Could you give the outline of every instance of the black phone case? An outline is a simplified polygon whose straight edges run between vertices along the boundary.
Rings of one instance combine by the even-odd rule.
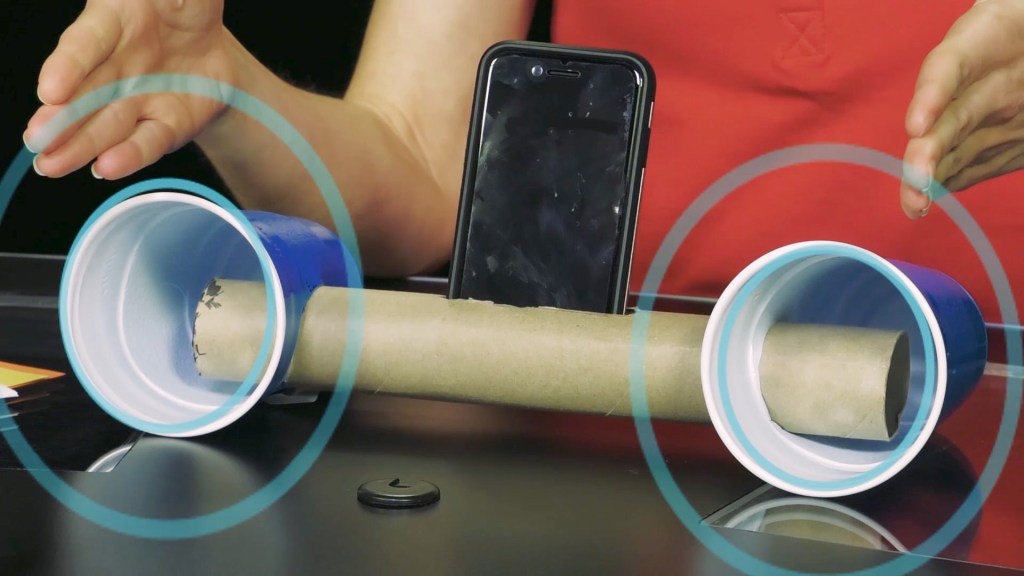
[[[495,58],[505,55],[522,55],[601,63],[614,63],[627,66],[636,72],[641,80],[637,95],[630,147],[628,155],[627,196],[621,216],[617,252],[607,309],[611,313],[621,314],[626,311],[634,239],[650,134],[650,126],[655,94],[655,75],[652,66],[642,56],[627,51],[600,49],[527,41],[504,41],[491,46],[484,54],[479,63],[467,143],[452,260],[449,272],[449,299],[461,298],[461,285],[477,169],[477,150],[480,144],[489,66]]]

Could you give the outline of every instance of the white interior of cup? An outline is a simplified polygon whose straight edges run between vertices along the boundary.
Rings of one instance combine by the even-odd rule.
[[[277,311],[273,324],[273,344],[256,386],[245,396],[234,396],[240,384],[200,378],[195,365],[192,346],[194,311],[209,280],[218,277],[264,281],[260,260],[270,258],[251,243],[242,226],[228,211],[211,202],[185,194],[160,192],[133,197],[111,208],[84,231],[67,265],[62,308],[66,347],[86,390],[113,416],[137,428],[167,436],[189,436],[203,434],[221,428],[244,414],[263,394],[271,382],[283,348],[285,319],[284,296],[275,270],[268,266]],[[203,418],[221,410],[215,418]]]
[[[814,496],[838,496],[863,491],[887,479],[904,467],[923,447],[938,420],[944,394],[946,371],[944,345],[935,316],[921,292],[891,263],[863,249],[832,242],[810,242],[783,247],[755,261],[728,286],[709,319],[702,352],[702,374],[705,397],[711,419],[727,447],[748,469],[772,485],[799,494]],[[791,434],[772,422],[760,391],[758,367],[766,332],[777,322],[854,326],[905,331],[911,344],[910,391],[897,434],[890,441],[872,441]],[[923,424],[913,438],[907,439],[921,408],[922,393],[926,389],[923,340],[914,311],[915,306],[926,321],[932,339],[936,363],[934,398],[924,409]],[[718,354],[724,350],[727,375],[723,388]],[[738,305],[730,333],[725,335],[727,313]],[[760,282],[738,303],[740,292],[757,277]],[[903,296],[892,279],[902,284],[911,301]],[[775,269],[766,276],[760,272]]]

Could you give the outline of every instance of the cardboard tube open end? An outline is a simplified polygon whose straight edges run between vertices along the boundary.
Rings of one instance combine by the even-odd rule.
[[[910,385],[911,361],[909,338],[905,332],[900,332],[890,358],[886,389],[885,412],[885,420],[887,431],[887,440],[891,440],[896,434],[899,428],[901,418],[907,404]]]
[[[877,441],[890,441],[899,425],[899,416],[906,404],[909,385],[909,344],[905,333],[900,331],[824,325],[777,323],[769,329],[762,344],[757,376],[761,386],[760,390],[771,420],[784,430],[793,434]]]

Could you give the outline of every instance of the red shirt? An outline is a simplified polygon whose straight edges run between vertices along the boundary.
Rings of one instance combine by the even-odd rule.
[[[653,127],[635,248],[632,289],[638,289],[665,234],[692,201],[716,180],[749,160],[784,147],[816,143],[844,143],[867,147],[901,159],[908,140],[903,121],[924,56],[942,40],[952,23],[974,3],[970,0],[754,0],[744,2],[704,0],[555,0],[552,35],[554,42],[630,50],[645,56],[654,67],[658,81]],[[773,172],[739,188],[702,219],[678,251],[659,293],[716,296],[745,265],[776,247],[803,240],[830,239],[859,245],[888,258],[899,259],[947,272],[975,297],[989,322],[1000,320],[993,290],[977,254],[950,218],[937,205],[925,219],[911,222],[899,208],[898,179],[870,168],[835,163],[799,165]],[[1024,297],[1024,173],[1014,173],[983,183],[957,196],[991,240],[1022,309]],[[999,504],[985,506],[971,556],[975,561],[1020,565],[1019,545],[1024,507],[1019,485],[1024,479],[1020,450],[1014,450],[991,499]],[[978,471],[987,461],[1004,399],[990,394],[968,404],[941,428],[956,439]]]
[[[908,140],[903,123],[923,57],[942,40],[953,21],[972,5],[971,1],[898,0],[752,0],[744,3],[683,0],[556,0],[552,30],[554,42],[630,50],[645,56],[656,70],[657,90],[653,127],[635,248],[632,289],[638,289],[665,234],[696,196],[731,170],[763,154],[798,144],[843,143],[870,148],[901,159]],[[879,171],[850,164],[818,163],[780,169],[736,190],[702,219],[681,247],[659,292],[715,297],[743,267],[773,248],[799,241],[824,239],[850,242],[889,258],[903,260],[947,272],[974,295],[989,322],[999,320],[994,291],[974,250],[950,218],[937,206],[922,221],[910,221],[899,208],[898,179]],[[1013,174],[979,185],[957,196],[993,242],[1020,303],[1024,307],[1024,259],[1020,250],[1024,236],[1024,174]]]

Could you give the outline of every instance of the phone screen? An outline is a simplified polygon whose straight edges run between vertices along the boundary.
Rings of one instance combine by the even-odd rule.
[[[455,297],[483,299],[520,306],[543,306],[603,312],[620,311],[615,286],[628,276],[631,246],[632,226],[624,226],[636,202],[627,204],[629,191],[628,164],[633,156],[635,107],[641,80],[633,69],[620,63],[575,61],[522,55],[502,55],[490,62],[476,159],[474,188],[471,194],[461,268],[455,268],[459,290]]]

